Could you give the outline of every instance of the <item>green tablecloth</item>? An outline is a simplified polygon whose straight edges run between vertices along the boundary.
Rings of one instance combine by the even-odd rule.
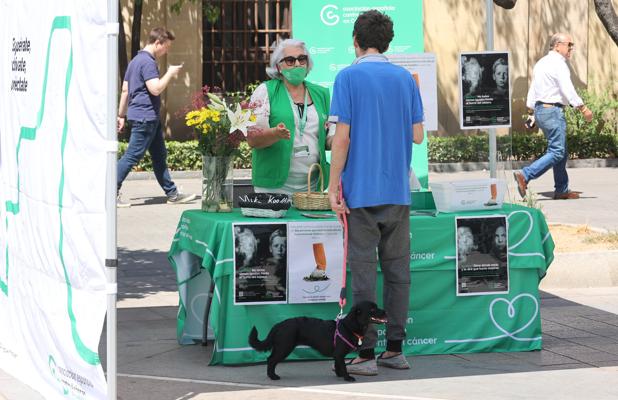
[[[437,216],[411,216],[411,292],[405,354],[435,354],[481,352],[523,351],[541,349],[541,329],[538,284],[553,259],[554,244],[543,215],[539,210],[505,203],[502,209],[484,212],[442,213]],[[178,314],[177,337],[180,344],[190,344],[202,338],[202,318],[212,278],[214,283],[214,292],[209,322],[214,332],[215,342],[210,364],[234,364],[264,361],[269,353],[256,352],[248,346],[247,339],[250,329],[255,325],[263,338],[274,323],[290,317],[302,315],[333,320],[339,311],[338,303],[318,304],[295,304],[234,306],[233,301],[233,222],[256,222],[255,218],[245,218],[237,210],[227,214],[205,213],[199,210],[189,210],[182,214],[169,254],[169,259],[177,274],[180,302]],[[455,252],[455,216],[508,215],[510,288],[509,294],[456,297]],[[298,348],[292,354],[289,359],[315,359],[324,357],[311,349]],[[284,219],[260,220],[281,222],[307,220],[297,210],[291,209]],[[383,326],[379,326],[380,337],[376,348],[379,352],[385,345]]]

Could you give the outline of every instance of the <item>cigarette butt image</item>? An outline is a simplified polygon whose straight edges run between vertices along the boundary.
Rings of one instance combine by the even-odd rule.
[[[315,259],[317,269],[325,271],[326,269],[326,257],[324,249],[323,243],[314,243],[313,246],[314,259]]]
[[[327,265],[326,256],[323,243],[312,243],[315,263],[315,267],[309,275],[303,278],[306,281],[316,281],[327,280],[329,279],[326,273],[326,269]]]

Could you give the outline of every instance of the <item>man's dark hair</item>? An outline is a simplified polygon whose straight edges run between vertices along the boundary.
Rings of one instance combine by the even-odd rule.
[[[172,41],[176,38],[175,37],[172,33],[164,28],[161,27],[155,28],[150,31],[149,36],[148,43],[151,44],[155,43],[157,40],[161,43],[165,43],[167,41]]]
[[[353,33],[353,37],[355,37],[359,47],[363,50],[370,48],[376,48],[380,53],[384,53],[387,49],[394,36],[393,23],[390,17],[376,10],[369,10],[359,15],[354,25]]]

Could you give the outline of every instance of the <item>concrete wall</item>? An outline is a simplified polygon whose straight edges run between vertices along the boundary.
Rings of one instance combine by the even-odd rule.
[[[572,59],[572,79],[577,87],[589,87],[595,90],[608,90],[618,96],[618,47],[608,36],[596,14],[592,0],[519,0],[517,6],[510,11],[494,6],[494,50],[510,50],[513,109],[513,130],[523,130],[522,116],[525,112],[525,100],[533,66],[547,51],[549,37],[556,32],[566,32],[572,35],[576,44],[576,50]],[[462,51],[481,51],[486,49],[485,14],[485,0],[424,0],[425,50],[437,54],[438,66],[439,135],[449,135],[461,133],[458,121],[458,54]],[[142,39],[153,26],[165,25],[176,34],[177,39],[166,59],[161,60],[160,67],[162,74],[169,63],[186,62],[182,76],[171,84],[163,97],[166,133],[178,139],[190,137],[190,132],[184,125],[182,119],[173,115],[189,102],[191,93],[199,89],[202,81],[202,42],[200,5],[185,4],[180,16],[170,13],[169,6],[173,0],[144,0],[144,17],[142,23]],[[125,31],[130,35],[132,9],[126,4],[133,1],[122,0]],[[614,7],[618,11],[618,0],[613,0]],[[498,133],[507,133],[507,129]]]

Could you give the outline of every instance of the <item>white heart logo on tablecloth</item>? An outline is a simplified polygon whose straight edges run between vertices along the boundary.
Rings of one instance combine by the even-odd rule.
[[[539,307],[537,299],[532,295],[528,293],[522,293],[509,300],[505,298],[496,298],[491,302],[489,310],[490,317],[494,325],[503,333],[507,336],[517,340],[526,340],[524,339],[516,338],[515,335],[523,331],[533,323],[538,313]],[[512,319],[516,316],[516,312],[514,304],[521,298],[531,298],[534,304],[534,312],[532,316],[526,324],[520,328],[512,332],[510,332],[499,324],[494,317],[494,306],[501,301],[507,304],[507,316]]]

